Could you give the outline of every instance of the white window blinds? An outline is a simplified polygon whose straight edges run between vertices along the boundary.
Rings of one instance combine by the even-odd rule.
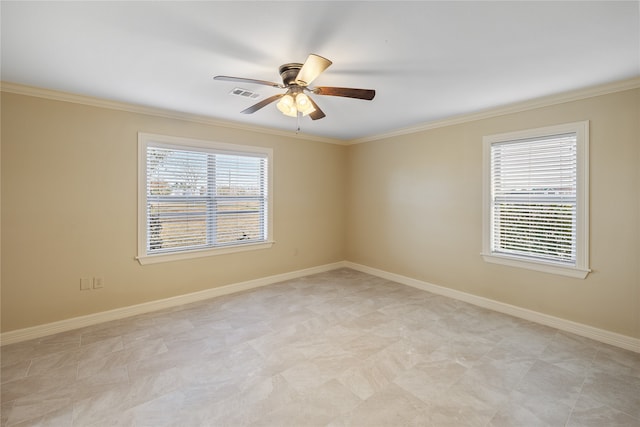
[[[145,167],[144,189],[145,193],[144,212],[144,255],[149,255],[244,245],[266,242],[268,238],[268,166],[269,157],[266,153],[230,152],[194,147],[187,147],[149,142],[144,145]]]
[[[491,144],[490,160],[491,176],[491,252],[543,260],[572,265],[576,265],[577,161],[576,133],[563,134],[512,141],[500,142]]]

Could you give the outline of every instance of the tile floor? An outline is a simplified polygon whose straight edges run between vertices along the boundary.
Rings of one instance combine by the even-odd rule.
[[[2,347],[1,426],[335,426],[640,426],[640,355],[546,327],[347,269],[341,269],[188,305]]]

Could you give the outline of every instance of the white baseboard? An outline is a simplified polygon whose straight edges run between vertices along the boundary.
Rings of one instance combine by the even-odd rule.
[[[164,299],[82,316],[17,330],[7,332],[0,334],[0,345],[5,345],[35,339],[54,334],[132,316],[200,301],[220,296],[243,291],[305,276],[324,272],[344,267],[344,262],[338,262],[247,281]]]
[[[635,352],[640,353],[640,339],[635,338],[552,316],[504,303],[444,287],[348,261],[343,261],[247,281],[164,299],[92,314],[0,334],[0,345],[11,344],[110,321],[208,299],[302,277],[345,267],[433,293],[463,301],[478,306],[541,324]]]
[[[635,338],[552,316],[508,304],[448,288],[389,272],[347,261],[343,266],[359,271],[423,290],[466,302],[471,304],[551,327],[635,352],[640,353],[640,339]]]

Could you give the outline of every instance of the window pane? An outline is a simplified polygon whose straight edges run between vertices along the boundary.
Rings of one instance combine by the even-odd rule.
[[[237,215],[220,215],[217,228],[217,241],[222,244],[227,243],[243,241],[251,241],[262,240],[263,231],[262,230],[262,218],[259,212],[248,213]]]
[[[215,160],[216,178],[216,195],[221,196],[259,196],[264,194],[264,177],[265,159],[254,157],[244,157],[232,155],[217,155]]]
[[[181,202],[153,202],[149,204],[148,219],[148,243],[150,251],[160,251],[170,249],[192,249],[196,247],[206,245],[207,239],[206,202],[194,202],[185,201]]]
[[[148,195],[194,196],[207,194],[207,153],[202,153],[149,147],[148,152],[147,174],[148,186]]]
[[[529,255],[533,257],[537,257],[569,262],[575,259],[575,204],[517,204],[504,203],[495,205],[495,220],[494,233],[495,251],[519,255]]]

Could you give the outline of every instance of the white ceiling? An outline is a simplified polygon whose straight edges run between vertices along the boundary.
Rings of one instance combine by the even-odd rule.
[[[373,102],[319,95],[313,98],[328,116],[320,120],[301,119],[301,133],[348,140],[370,136],[544,96],[640,76],[640,1],[498,2],[400,2],[396,1],[364,2],[22,2],[1,1],[1,80],[44,88],[288,131],[295,131],[297,119],[284,116],[272,104],[249,116],[239,112],[258,101],[229,95],[234,86],[259,92],[263,98],[280,92],[277,88],[212,80],[218,74],[281,82],[277,68],[287,62],[303,62],[310,52],[332,59],[333,65],[316,80],[313,85],[377,89]]]

